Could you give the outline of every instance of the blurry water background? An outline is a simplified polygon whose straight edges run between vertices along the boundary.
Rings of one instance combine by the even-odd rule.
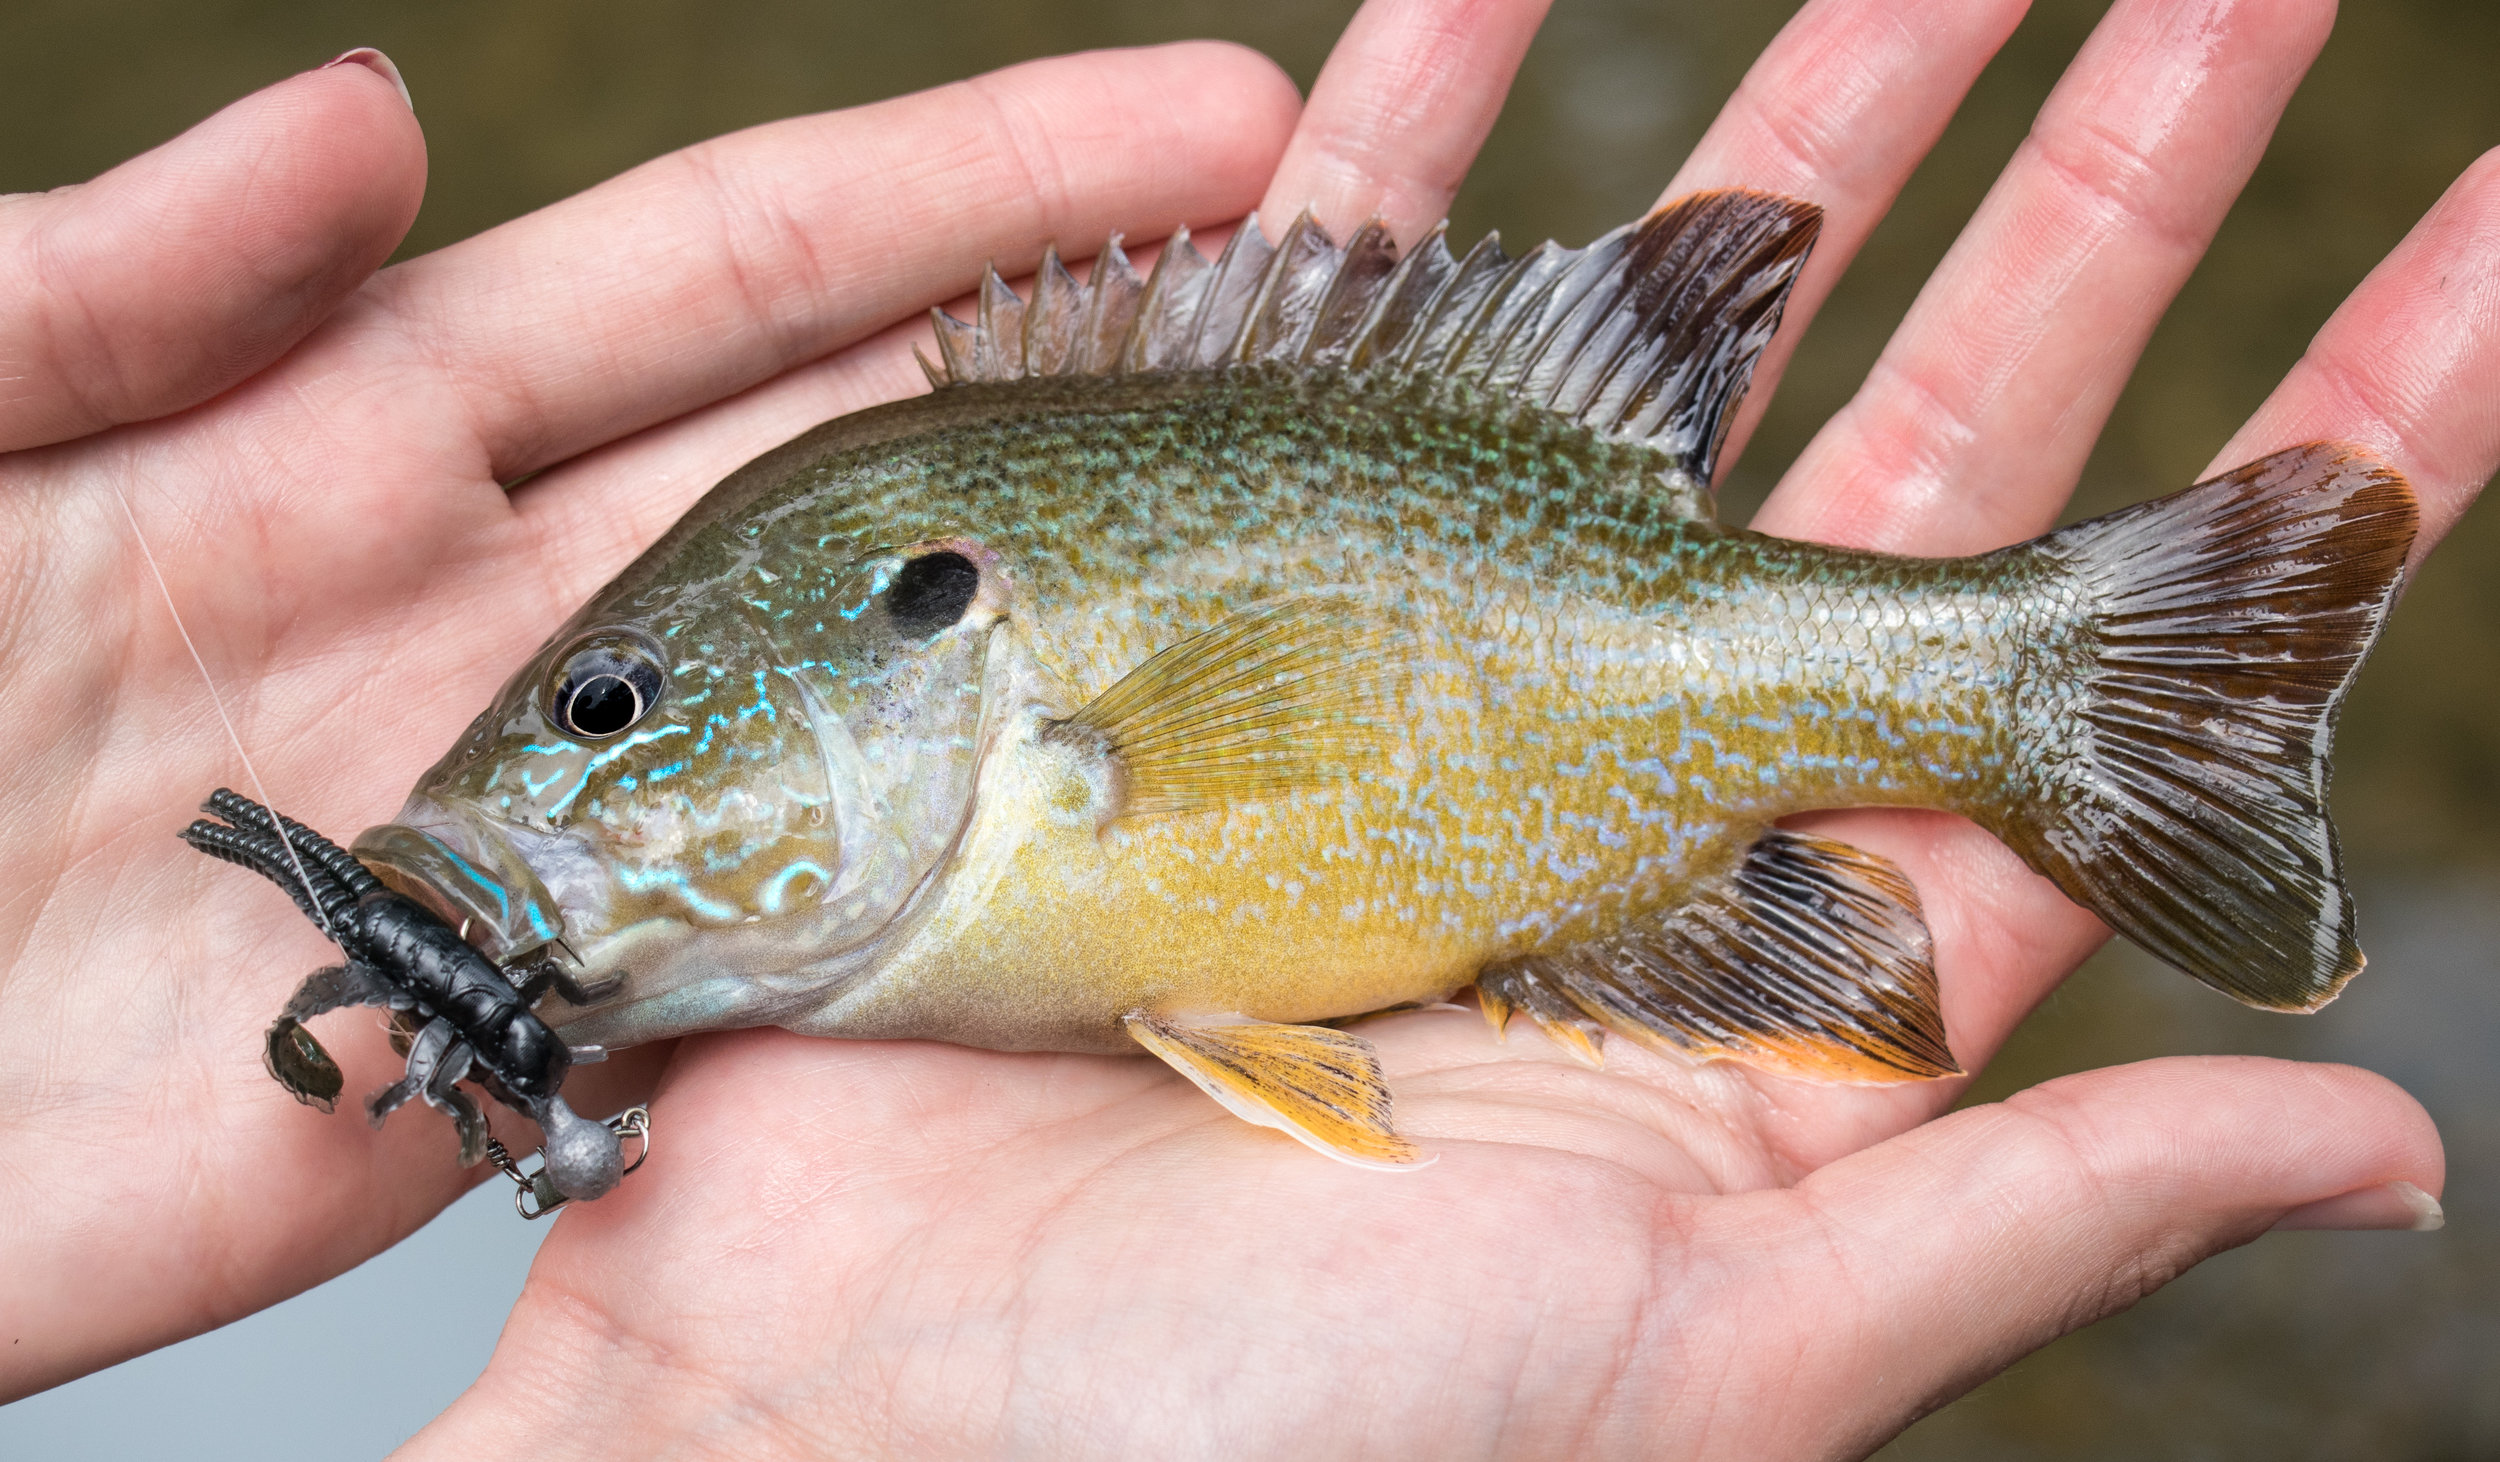
[[[1983,1101],[2062,1072],[2170,1053],[2235,1051],[2354,1062],[2398,1079],[2439,1118],[2452,1161],[2443,1234],[2277,1235],[2209,1263],[2128,1314],[2066,1339],[1920,1424],[1881,1455],[1892,1462],[1962,1459],[2455,1459],[2500,1457],[2500,867],[2491,834],[2500,798],[2500,518],[2487,508],[2447,542],[2412,589],[2346,713],[2335,802],[2360,893],[2370,970],[2336,1006],[2307,1020],[2256,1014],[2113,948],[2035,1015],[1972,1096]],[[238,95],[360,43],[382,46],[405,69],[432,152],[430,192],[403,254],[454,242],[678,145],[775,117],[865,102],[1046,53],[1201,36],[1231,37],[1273,55],[1306,87],[1353,5],[1344,0],[439,0],[10,0],[0,11],[0,192],[78,181],[177,132]],[[2337,31],[2212,251],[2162,325],[2085,474],[2074,517],[2186,484],[2270,389],[2336,304],[2481,150],[2500,144],[2500,5],[2491,0],[2347,0]],[[493,1193],[476,1194],[399,1249],[277,1310],[0,1411],[0,1456],[377,1456],[449,1401],[482,1364],[537,1238]],[[1560,0],[1456,209],[1456,234],[1578,242],[1642,211],[1793,6],[1786,0]],[[1814,325],[1726,496],[1740,518],[1856,384],[2105,6],[2100,0],[2040,0]]]

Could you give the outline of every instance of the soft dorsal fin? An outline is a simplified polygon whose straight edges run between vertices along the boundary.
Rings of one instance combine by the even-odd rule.
[[[1376,221],[1339,248],[1306,212],[1272,245],[1250,217],[1211,266],[1180,230],[1142,281],[1113,237],[1081,286],[1049,250],[1028,303],[987,271],[970,324],[933,310],[942,365],[923,364],[937,387],[1053,375],[1119,375],[1270,363],[1416,374],[1503,391],[1572,419],[1603,435],[1655,447],[1698,484],[1708,484],[1725,428],[1819,229],[1820,210],[1810,203],[1744,189],[1690,194],[1575,251],[1547,243],[1514,261],[1491,235],[1461,259],[1449,252],[1445,225],[1402,259]]]
[[[1600,1028],[1701,1059],[1733,1059],[1782,1074],[1872,1085],[1960,1074],[1946,1042],[1927,932],[1914,889],[1891,862],[1837,841],[1773,828],[1756,843],[1736,870],[1683,904],[1638,921],[1612,936],[1571,948],[1533,954],[1486,971],[1478,980],[1479,1000],[1498,1030],[1519,1009],[1592,1063]]]

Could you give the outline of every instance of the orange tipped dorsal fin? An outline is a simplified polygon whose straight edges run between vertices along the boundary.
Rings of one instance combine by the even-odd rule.
[[[1254,1124],[1278,1130],[1330,1157],[1360,1167],[1401,1169],[1421,1166],[1432,1160],[1392,1130],[1390,1095],[1371,1044],[1363,1038],[1332,1028],[1254,1022],[1220,1018],[1183,1019],[1140,1012],[1125,1019],[1132,1037],[1238,1116]]]
[[[1488,969],[1479,979],[1480,1000],[1498,1026],[1516,1008],[1593,1059],[1595,1032],[1601,1027],[1687,1057],[1736,1060],[1784,1074],[1856,1083],[1885,1083],[1960,1074],[1945,1039],[1928,936],[1913,888],[1889,861],[1833,840],[1773,829],[1754,845],[1736,871],[1695,897],[1599,941],[1535,954]]]

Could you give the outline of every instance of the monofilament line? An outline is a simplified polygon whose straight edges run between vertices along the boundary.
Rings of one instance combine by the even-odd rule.
[[[111,484],[135,539],[184,645],[194,663],[218,717],[260,801],[270,811],[271,823],[302,885],[313,899],[312,908],[322,908],[313,884],[255,766],[245,748],[171,594],[169,585],[127,498],[118,482]]]

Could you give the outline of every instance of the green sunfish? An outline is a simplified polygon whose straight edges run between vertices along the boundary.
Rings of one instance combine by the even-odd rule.
[[[558,948],[615,993],[541,1008],[571,1041],[615,1046],[727,1026],[1075,1053],[1149,1049],[1240,1115],[1356,1164],[1412,1164],[1368,1043],[1328,1023],[1473,987],[1497,1029],[1520,1012],[1594,1060],[1606,1031],[1689,1057],[1857,1083],[1953,1074],[1917,893],[1885,859],[1775,822],[1814,808],[1921,806],[1970,817],[2143,948],[2249,1004],[2313,1009],[2362,965],[2325,800],[2332,720],[2395,595],[2417,518],[2409,485],[2353,448],[2317,443],[2002,552],[1929,561],[1778,540],[1718,524],[1708,488],[1726,428],[1820,224],[1810,204],[1729,190],[1685,198],[1580,250],[1449,252],[1439,235],[1400,258],[1376,225],[1338,247],[1305,218],[1271,246],[1251,223],[1212,265],[1179,238],[1142,281],[1112,242],[1083,286],[1049,256],[1027,302],[988,277],[973,324],[940,317],[933,393],[833,420],[736,471],[547,642],[357,854],[500,961]]]

